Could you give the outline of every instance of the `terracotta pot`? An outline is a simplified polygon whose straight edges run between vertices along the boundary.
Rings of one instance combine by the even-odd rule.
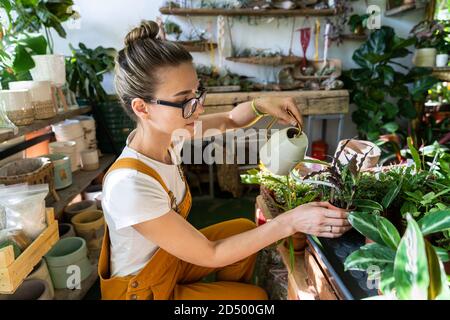
[[[297,232],[291,236],[295,254],[299,254],[303,253],[307,245],[306,240],[306,235],[303,233]],[[284,246],[288,249],[289,249],[290,243],[290,241],[288,237],[284,242]]]
[[[71,221],[74,216],[80,213],[88,211],[92,211],[97,209],[97,205],[95,201],[91,200],[86,200],[75,203],[74,203],[65,208],[64,213],[65,211],[65,217],[67,221]]]
[[[25,280],[18,288],[13,294],[7,295],[0,295],[0,300],[52,300],[53,298],[50,293],[47,283],[45,281],[38,279],[33,279],[31,280]]]
[[[52,300],[54,296],[54,289],[53,285],[47,265],[44,259],[41,259],[39,263],[35,266],[32,272],[28,275],[27,280],[38,279],[42,280],[46,282],[48,287],[50,297],[51,297]]]
[[[87,278],[93,272],[93,267],[88,259],[86,242],[83,238],[77,237],[70,237],[58,241],[49,252],[44,256],[47,263],[53,284],[56,289],[66,289],[70,285],[76,285]],[[71,278],[78,269],[79,271],[79,279]]]
[[[75,228],[77,235],[85,239],[89,250],[97,250],[101,248],[102,239],[103,239],[105,221],[104,219],[103,212],[99,210],[95,210],[93,211],[87,211],[79,214],[73,217],[71,221]]]
[[[72,224],[68,223],[60,223],[58,227],[59,229],[59,238],[62,239],[70,237],[75,237],[76,235],[75,230]]]

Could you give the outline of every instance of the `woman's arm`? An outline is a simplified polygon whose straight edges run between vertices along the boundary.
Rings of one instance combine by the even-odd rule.
[[[226,266],[243,259],[269,245],[279,240],[287,237],[298,231],[325,237],[336,237],[341,235],[350,228],[347,219],[347,213],[332,206],[327,203],[312,203],[295,208],[277,217],[270,222],[251,230],[217,241],[211,241],[173,210],[160,217],[136,225],[133,227],[145,237],[167,252],[187,262],[201,266],[214,268]],[[332,224],[334,233],[328,233]]]
[[[258,121],[261,117],[256,115],[252,107],[252,101],[248,101],[240,104],[228,112],[200,116],[200,120],[202,121],[202,136],[209,136],[224,132],[227,130],[249,127]],[[298,123],[302,124],[302,116],[293,98],[288,98],[268,97],[254,99],[254,107],[261,113],[271,115],[279,119],[279,122],[286,125],[295,125]],[[289,110],[293,114],[293,118],[287,111]]]

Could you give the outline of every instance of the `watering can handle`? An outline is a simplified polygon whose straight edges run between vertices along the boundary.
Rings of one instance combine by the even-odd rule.
[[[275,123],[278,119],[279,118],[273,117],[272,116],[272,120],[269,123],[266,128],[266,140],[268,141],[269,139],[268,135],[270,130]],[[296,136],[300,136],[301,135],[303,131],[303,127],[301,123],[299,122],[297,122],[297,127],[298,125],[299,134]],[[290,110],[286,110],[288,114],[294,118],[295,120],[295,117]]]

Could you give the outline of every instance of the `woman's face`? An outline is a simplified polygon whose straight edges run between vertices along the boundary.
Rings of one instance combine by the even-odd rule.
[[[195,98],[199,85],[196,71],[192,63],[184,63],[176,67],[168,67],[157,70],[160,83],[157,87],[154,95],[154,99],[177,103],[182,103],[190,99]],[[188,119],[184,119],[182,114],[183,110],[180,108],[157,104],[149,104],[147,106],[152,124],[156,129],[167,134],[171,134],[175,131],[185,131],[185,134],[192,136],[194,133],[194,122],[198,120],[199,114],[204,112],[203,106],[198,104],[196,110]]]

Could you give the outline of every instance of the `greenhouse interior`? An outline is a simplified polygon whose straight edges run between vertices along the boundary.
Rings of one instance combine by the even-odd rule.
[[[0,0],[0,300],[272,300],[450,300],[450,2],[446,0],[172,0],[92,0]],[[183,314],[192,314],[197,309],[185,309]]]

